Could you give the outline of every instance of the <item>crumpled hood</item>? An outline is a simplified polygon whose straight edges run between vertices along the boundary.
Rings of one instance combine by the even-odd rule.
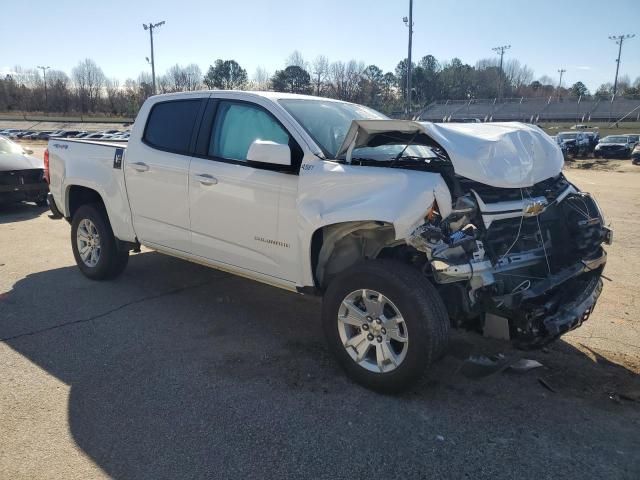
[[[44,165],[43,160],[24,154],[25,155],[17,154],[0,154],[0,171],[24,170],[29,169],[43,169]]]
[[[347,152],[352,145],[354,148],[366,146],[380,135],[398,133],[404,134],[423,133],[443,148],[451,159],[455,172],[459,175],[491,186],[507,188],[529,187],[536,183],[557,175],[561,172],[564,162],[562,151],[553,139],[536,126],[515,122],[491,123],[449,123],[443,124],[398,120],[354,120],[337,154],[339,156]]]

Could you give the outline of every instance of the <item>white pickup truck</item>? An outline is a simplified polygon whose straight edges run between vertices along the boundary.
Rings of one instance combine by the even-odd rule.
[[[323,295],[322,322],[330,349],[351,378],[372,389],[395,392],[412,384],[446,349],[450,327],[461,327],[508,339],[524,347],[540,346],[581,324],[591,313],[602,288],[601,274],[607,258],[601,244],[612,241],[597,202],[562,175],[563,155],[555,142],[537,127],[518,123],[444,124],[392,120],[367,107],[323,98],[264,92],[204,91],[155,96],[145,101],[134,124],[128,144],[61,139],[50,139],[46,159],[51,195],[48,201],[55,216],[71,222],[71,242],[77,265],[87,277],[98,280],[116,277],[126,267],[129,251],[145,247],[293,291]]]

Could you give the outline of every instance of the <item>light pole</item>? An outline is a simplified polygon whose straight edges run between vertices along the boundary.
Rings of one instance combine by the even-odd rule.
[[[502,94],[502,88],[503,80],[502,82],[503,68],[503,58],[505,51],[511,48],[511,45],[505,45],[503,46],[495,47],[491,49],[500,55],[499,72],[500,75],[498,87],[498,97],[501,98]]]
[[[407,87],[406,101],[405,114],[409,114],[411,111],[411,102],[412,98],[411,89],[411,75],[412,53],[412,45],[413,25],[412,14],[413,4],[413,0],[409,0],[409,14],[408,18],[403,16],[403,21],[409,30],[408,41],[408,51],[407,74],[406,89]]]
[[[620,65],[621,51],[624,39],[629,39],[635,37],[635,34],[623,34],[625,35],[613,36],[609,36],[608,39],[615,41],[615,43],[619,45],[619,49],[618,56],[616,62],[616,71],[614,84],[613,91],[613,95],[615,96],[617,92],[617,88],[619,68]]]
[[[153,30],[165,24],[165,21],[162,21],[155,24],[151,23],[142,25],[145,30],[149,30],[150,35],[151,55],[152,78],[153,90],[153,94],[156,95],[156,85],[155,72],[154,55],[153,34]]]
[[[42,70],[43,71],[44,83],[45,103],[45,112],[48,113],[48,100],[47,89],[46,74],[46,70],[50,69],[50,67],[48,66],[37,66],[37,68]]]

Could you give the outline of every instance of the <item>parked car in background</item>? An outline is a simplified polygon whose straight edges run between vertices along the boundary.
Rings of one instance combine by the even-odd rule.
[[[15,134],[15,138],[19,139],[28,138],[33,134],[36,133],[34,130],[23,130]]]
[[[633,164],[636,165],[640,164],[640,143],[638,143],[634,148],[631,155],[632,161]]]
[[[640,134],[626,134],[629,138],[632,143],[633,143],[634,147],[640,143]]]
[[[73,138],[84,138],[92,133],[93,132],[91,132],[84,131],[74,136]]]
[[[448,120],[448,123],[482,123],[481,119],[477,118],[469,117],[471,118],[452,118]]]
[[[50,135],[54,133],[53,131],[37,131],[27,137],[23,137],[23,138],[27,138],[31,140],[48,140],[50,136]]]
[[[110,139],[113,140],[128,140],[130,136],[130,134],[128,133],[123,132],[116,134],[112,135]]]
[[[589,138],[585,132],[560,132],[556,137],[557,142],[560,146],[565,156],[586,156],[590,150],[590,142]]]
[[[594,156],[597,158],[629,158],[634,147],[633,139],[628,135],[611,135],[603,138],[596,147],[594,151]]]
[[[0,135],[0,203],[10,203],[24,201],[31,201],[41,206],[46,205],[46,198],[49,190],[44,175],[44,166],[43,161],[32,156],[32,150],[26,150],[20,145]]]
[[[84,131],[74,130],[61,130],[59,131],[54,133],[50,135],[50,138],[70,138],[75,137],[81,133],[84,133]]]
[[[600,135],[599,131],[588,131],[590,132],[585,132],[589,141],[589,146],[588,153],[592,154],[595,150],[595,148],[599,142],[600,140]]]
[[[112,137],[112,135],[111,134],[101,133],[91,133],[81,138],[86,139],[107,139]]]
[[[16,133],[18,133],[22,130],[18,129],[5,129],[0,131],[0,135],[5,137],[9,137],[11,134]]]

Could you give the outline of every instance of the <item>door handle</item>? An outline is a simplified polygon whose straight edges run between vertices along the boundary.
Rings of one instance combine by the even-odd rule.
[[[133,162],[135,163],[131,163],[132,168],[137,171],[140,172],[145,172],[149,170],[149,166],[143,162]]]
[[[206,185],[214,185],[218,183],[218,180],[214,177],[208,174],[196,174],[195,177],[201,184]]]

